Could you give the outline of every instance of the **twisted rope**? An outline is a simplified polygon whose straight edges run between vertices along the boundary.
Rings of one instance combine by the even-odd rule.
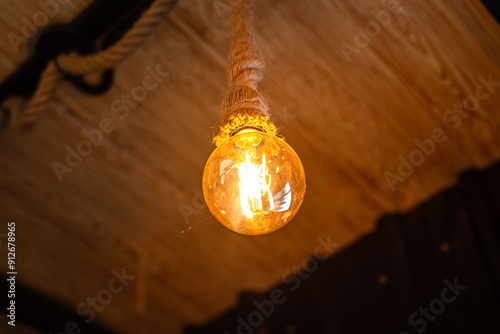
[[[75,52],[68,54],[63,54],[58,57],[57,62],[61,69],[65,72],[74,75],[81,75],[96,72],[102,72],[114,67],[141,46],[146,39],[155,29],[171,8],[172,0],[156,0],[143,14],[140,19],[136,21],[131,29],[125,33],[123,37],[116,43],[107,49],[91,55],[81,55]]]
[[[229,59],[228,79],[229,85],[226,97],[221,107],[221,122],[220,131],[214,138],[214,142],[217,147],[228,139],[236,129],[245,126],[251,126],[260,128],[269,134],[276,135],[277,131],[276,127],[269,119],[270,115],[268,106],[264,99],[257,89],[257,85],[263,77],[262,72],[265,66],[262,55],[256,44],[253,34],[253,15],[249,0],[233,0],[231,15],[231,48]]]
[[[10,122],[15,129],[21,129],[26,130],[31,129],[36,122],[46,114],[49,105],[53,98],[56,88],[62,79],[62,75],[53,61],[50,61],[41,76],[37,90],[34,93],[29,101],[24,100],[23,98],[15,96],[11,97],[4,101],[4,106],[10,111],[11,115]]]
[[[134,24],[130,30],[126,32],[120,40],[108,48],[91,55],[81,55],[75,52],[59,55],[56,60],[50,61],[42,74],[37,88],[28,101],[18,96],[12,96],[4,101],[3,106],[10,111],[11,125],[17,129],[29,129],[46,114],[50,103],[54,97],[55,90],[63,78],[63,73],[79,76],[108,70],[114,67],[139,48],[167,14],[175,0],[156,0],[151,5]]]

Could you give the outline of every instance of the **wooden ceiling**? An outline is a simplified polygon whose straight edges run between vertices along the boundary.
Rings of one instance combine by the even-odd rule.
[[[226,229],[211,216],[201,197],[201,173],[213,148],[211,140],[226,87],[225,74],[229,44],[229,6],[227,0],[182,0],[141,49],[116,68],[115,85],[103,96],[89,97],[66,82],[59,88],[49,114],[28,134],[8,129],[3,133],[0,145],[1,234],[7,231],[6,221],[16,221],[18,242],[17,257],[18,280],[73,309],[107,287],[115,269],[136,277],[97,315],[95,321],[121,333],[180,333],[187,323],[203,323],[232,306],[241,291],[262,291],[277,283],[312,254],[320,238],[329,238],[343,249],[374,228],[375,219],[384,213],[407,210],[455,182],[461,171],[472,166],[485,167],[500,158],[500,85],[478,90],[490,96],[473,105],[481,78],[500,82],[500,27],[478,0],[297,1],[255,0],[256,36],[268,65],[260,88],[270,104],[276,124],[303,161],[307,179],[307,193],[302,208],[290,224],[273,234],[257,237],[241,236]],[[10,31],[20,35],[23,20],[43,10],[38,2],[3,0],[1,18],[1,78],[5,78],[28,56],[27,44],[21,44],[17,53],[6,36]],[[68,146],[73,149],[85,138],[81,131],[96,128],[107,117],[115,127],[60,183],[52,166],[54,161],[65,163]],[[418,159],[416,140],[424,141],[440,128],[447,137],[403,182],[396,182],[392,192],[384,173],[398,173],[399,157]],[[131,105],[127,116],[116,108],[127,105],[119,100],[141,87],[149,68],[169,72],[143,100]],[[51,22],[67,22],[91,2],[83,0],[60,5]],[[376,21],[374,14],[383,10],[388,14],[386,27]],[[358,36],[365,27],[372,36],[369,41]],[[0,263],[2,272],[8,271],[4,259]],[[457,105],[465,102],[469,110]]]

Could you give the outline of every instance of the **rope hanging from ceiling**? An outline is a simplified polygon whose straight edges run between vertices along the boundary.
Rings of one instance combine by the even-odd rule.
[[[272,135],[277,135],[276,126],[269,121],[270,115],[268,106],[264,99],[257,89],[257,85],[263,77],[262,73],[265,65],[262,55],[256,44],[253,32],[253,12],[249,0],[232,0],[231,27],[230,37],[231,41],[228,75],[229,87],[227,95],[221,107],[221,122],[220,131],[214,138],[214,142],[217,147],[232,135],[237,129],[245,126],[258,128]]]
[[[172,0],[156,0],[151,5],[133,25],[131,29],[125,33],[121,39],[108,48],[89,55],[83,55],[73,52],[66,54],[61,54],[55,59],[50,61],[41,76],[37,88],[29,100],[19,96],[12,96],[4,101],[3,107],[10,111],[10,124],[14,129],[24,130],[30,128],[47,113],[50,103],[53,99],[57,87],[64,78],[64,74],[75,75],[85,75],[104,72],[114,67],[140,47],[146,39],[166,16],[171,7]]]

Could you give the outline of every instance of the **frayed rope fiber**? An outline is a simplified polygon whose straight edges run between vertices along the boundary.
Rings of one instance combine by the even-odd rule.
[[[229,89],[221,108],[221,121],[220,132],[212,139],[217,147],[231,136],[235,129],[246,126],[257,127],[272,135],[277,135],[276,126],[269,120],[270,116],[268,105],[257,89],[257,85],[262,78],[262,74],[265,64],[260,51],[257,46],[253,36],[253,15],[249,0],[233,0],[231,15],[231,31],[230,35],[231,43],[231,49],[229,57],[229,64],[228,75]]]

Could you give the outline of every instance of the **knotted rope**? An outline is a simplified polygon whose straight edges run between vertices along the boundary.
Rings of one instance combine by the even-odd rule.
[[[230,35],[231,43],[231,49],[229,57],[229,64],[228,75],[229,89],[221,108],[221,122],[220,131],[214,138],[214,142],[217,147],[230,137],[236,129],[246,126],[257,127],[270,134],[277,135],[277,128],[269,119],[270,115],[268,106],[264,99],[257,89],[257,84],[262,78],[262,72],[265,66],[261,53],[256,44],[253,34],[253,15],[249,0],[233,0],[231,15],[231,31]]]
[[[106,49],[90,55],[81,55],[75,52],[60,55],[54,60],[49,61],[48,65],[42,73],[39,83],[35,91],[28,101],[19,96],[12,96],[4,101],[3,106],[10,111],[10,122],[13,127],[19,129],[26,129],[30,128],[45,115],[54,96],[55,90],[63,78],[64,74],[69,74],[77,76],[106,71],[114,67],[139,48],[167,14],[171,8],[174,0],[156,0],[150,6],[133,25],[131,29],[124,34],[122,38],[113,45]]]

